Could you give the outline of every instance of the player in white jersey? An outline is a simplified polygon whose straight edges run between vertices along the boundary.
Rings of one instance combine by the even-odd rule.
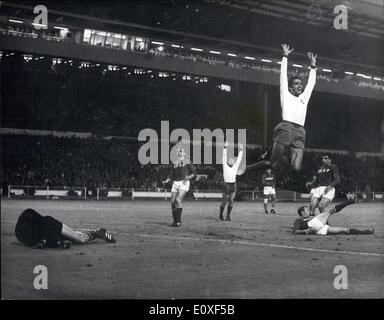
[[[294,76],[288,80],[287,70],[288,64],[288,55],[295,49],[291,49],[288,45],[282,44],[284,55],[281,62],[280,85],[280,97],[282,112],[282,122],[275,127],[273,136],[274,144],[273,144],[271,157],[269,161],[264,160],[267,152],[262,156],[262,160],[254,164],[247,166],[247,170],[253,168],[263,168],[271,166],[274,170],[279,162],[286,163],[288,162],[287,154],[289,154],[289,165],[296,171],[301,171],[305,142],[305,131],[304,127],[306,116],[308,103],[316,82],[316,56],[312,52],[308,52],[308,56],[310,61],[310,71],[307,85],[303,91],[303,83],[300,77]]]
[[[232,158],[227,161],[227,152],[228,142],[225,142],[222,156],[223,174],[224,183],[223,198],[220,208],[219,219],[224,221],[223,213],[226,205],[228,202],[226,221],[231,221],[230,215],[233,207],[233,204],[237,189],[236,180],[236,175],[237,175],[242,173],[241,168],[239,171],[239,166],[241,162],[243,154],[243,148],[242,144],[238,143],[239,149],[238,157],[236,161]]]

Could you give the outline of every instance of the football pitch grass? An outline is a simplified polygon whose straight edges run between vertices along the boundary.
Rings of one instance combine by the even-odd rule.
[[[1,285],[2,299],[275,299],[298,298],[384,298],[384,203],[361,203],[349,206],[331,217],[330,225],[362,228],[373,226],[376,231],[374,235],[309,236],[292,234],[292,225],[297,215],[296,210],[302,203],[276,203],[277,215],[265,214],[262,202],[235,202],[231,221],[218,221],[219,202],[207,201],[185,201],[181,228],[170,228],[171,216],[169,201],[145,201],[15,200],[1,199]],[[111,244],[98,240],[82,245],[74,245],[69,249],[31,249],[20,244],[14,236],[14,227],[19,214],[27,208],[32,208],[44,215],[51,215],[73,228],[91,228],[106,227],[117,239],[117,243]],[[36,265],[45,265],[48,271],[48,290],[35,290],[33,283],[35,278],[34,269]],[[338,275],[333,271],[338,264],[347,267],[348,288],[336,290],[333,284]]]

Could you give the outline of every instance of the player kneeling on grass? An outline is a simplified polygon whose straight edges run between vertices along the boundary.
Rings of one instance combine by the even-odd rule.
[[[72,243],[77,244],[82,244],[97,239],[101,239],[112,244],[116,242],[115,238],[103,228],[92,230],[74,230],[51,216],[44,216],[32,209],[27,209],[21,213],[16,224],[15,231],[15,235],[18,240],[24,244],[31,247],[40,248],[50,247],[53,248],[69,248]]]
[[[348,200],[348,201],[334,206],[332,209],[325,211],[321,213],[315,217],[310,216],[310,211],[308,206],[303,206],[298,209],[298,213],[300,217],[295,220],[294,224],[293,233],[298,234],[332,235],[347,234],[345,235],[354,234],[373,234],[375,229],[371,228],[363,230],[350,228],[329,226],[328,221],[331,215],[342,210],[345,206],[356,203],[354,200]]]

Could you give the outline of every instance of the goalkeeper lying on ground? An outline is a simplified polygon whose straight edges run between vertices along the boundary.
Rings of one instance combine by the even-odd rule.
[[[354,234],[373,234],[374,230],[372,227],[368,229],[362,230],[352,228],[340,227],[328,226],[328,220],[331,215],[342,210],[345,206],[356,203],[354,200],[349,200],[349,201],[336,205],[328,210],[323,212],[315,217],[310,216],[310,211],[308,206],[303,206],[298,209],[298,213],[300,217],[295,220],[293,229],[293,233],[298,234],[305,234],[330,235],[347,234],[345,235]]]
[[[54,247],[69,248],[72,243],[78,244],[82,244],[96,239],[100,239],[110,243],[115,243],[116,241],[112,235],[103,228],[92,230],[74,230],[51,216],[43,216],[33,209],[26,209],[19,217],[15,229],[15,236],[19,241],[28,246],[37,248]]]

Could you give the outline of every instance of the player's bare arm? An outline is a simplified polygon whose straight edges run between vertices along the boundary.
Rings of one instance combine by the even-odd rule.
[[[242,159],[244,147],[243,146],[241,143],[238,143],[239,154],[236,162],[236,166],[239,166]],[[241,168],[243,169],[238,169],[237,173],[235,174],[239,176],[243,174],[244,174],[245,170],[245,168]]]
[[[296,234],[305,235],[314,234],[315,232],[310,228],[303,230],[293,230],[293,233]]]
[[[167,180],[162,181],[163,184],[167,184],[172,180],[169,178],[165,179]]]
[[[289,45],[285,44],[280,45],[282,46],[284,55],[287,56],[292,52],[294,51],[294,48],[290,49]]]
[[[312,52],[309,52],[307,53],[309,58],[311,67],[315,67],[316,66],[316,62],[317,54],[316,55]]]
[[[225,141],[224,144],[222,157],[222,161],[223,165],[226,163],[227,159],[227,149],[229,145],[228,141]]]
[[[239,165],[242,159],[244,147],[243,146],[241,143],[238,143],[238,147],[239,151],[238,157],[236,163],[236,165]]]
[[[307,53],[310,63],[311,70],[310,71],[308,80],[307,85],[304,92],[305,92],[305,95],[309,101],[309,99],[316,83],[316,68],[317,54],[314,54],[313,52],[309,52]]]
[[[189,180],[193,179],[196,175],[197,174],[193,174],[185,176],[185,179],[183,180]]]
[[[294,229],[293,232],[295,234],[307,235],[309,234],[309,230],[311,229],[300,230]]]

